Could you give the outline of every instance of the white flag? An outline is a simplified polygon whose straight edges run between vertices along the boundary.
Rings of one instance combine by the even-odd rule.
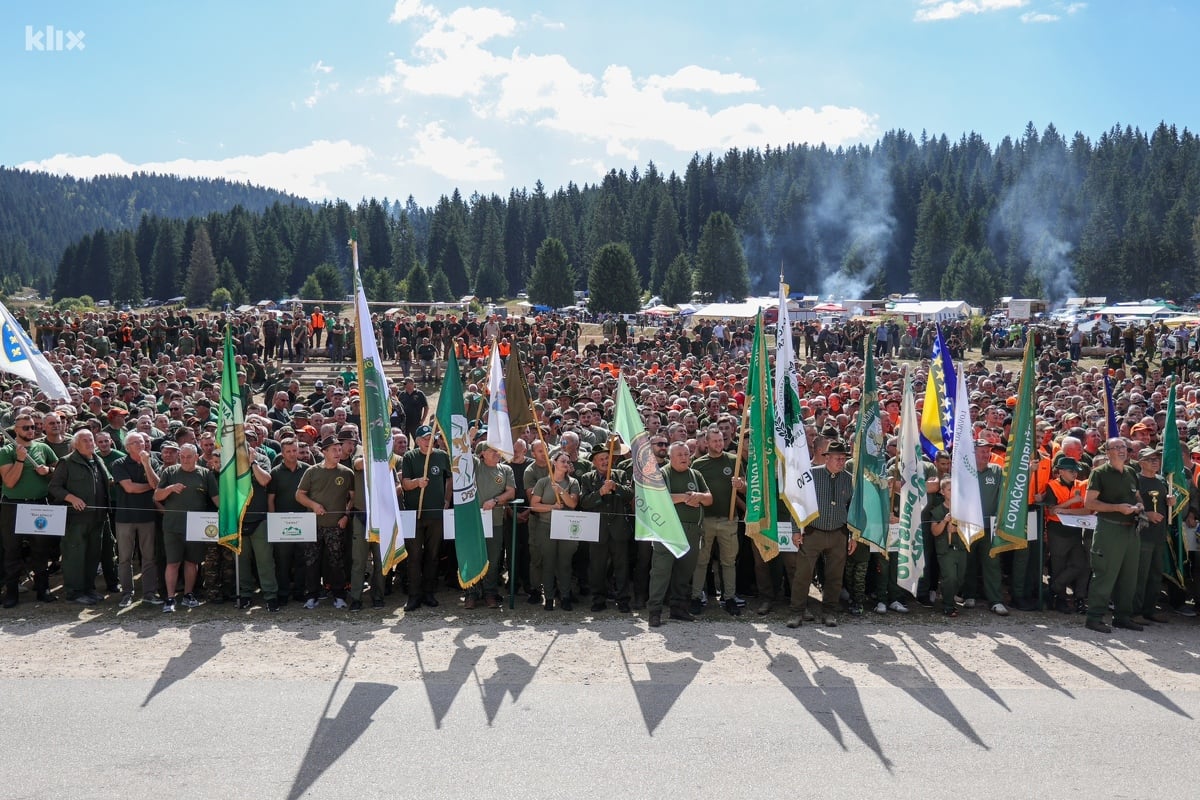
[[[957,391],[954,412],[954,433],[951,457],[952,461],[951,475],[952,487],[950,516],[957,523],[959,535],[968,546],[984,535],[984,519],[975,458],[974,431],[969,408],[969,395],[966,389],[964,369],[959,369],[957,379]]]
[[[800,404],[791,333],[791,325],[787,307],[787,285],[780,283],[779,310],[776,328],[776,353],[774,395],[774,438],[779,474],[779,492],[789,507],[797,526],[804,526],[818,516],[818,507],[810,457]]]
[[[899,475],[904,484],[900,490],[899,529],[894,548],[897,567],[897,584],[915,596],[917,586],[925,567],[922,513],[927,504],[927,485],[919,435],[919,425],[911,383],[911,375],[905,374],[899,437]]]
[[[488,387],[489,399],[488,429],[486,439],[488,446],[503,454],[506,459],[511,459],[514,454],[510,420],[508,410],[504,372],[501,365],[497,341],[493,340],[491,351]]]
[[[70,398],[65,386],[58,374],[5,306],[0,303],[0,369],[19,376],[37,384],[40,390],[49,398],[69,402]]]

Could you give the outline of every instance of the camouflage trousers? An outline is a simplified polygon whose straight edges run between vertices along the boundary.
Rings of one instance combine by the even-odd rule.
[[[204,559],[201,566],[201,587],[207,601],[217,602],[236,596],[235,573],[236,554],[226,547],[215,544],[206,546]]]
[[[844,585],[850,596],[850,603],[861,605],[866,602],[866,583],[871,552],[869,547],[860,541],[854,553],[847,557],[844,580]]]

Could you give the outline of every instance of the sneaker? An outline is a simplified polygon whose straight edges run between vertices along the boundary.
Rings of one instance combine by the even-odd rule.
[[[280,608],[280,602],[276,599],[272,599],[267,601],[267,606],[268,612],[275,613],[279,612]]]
[[[132,593],[125,593],[122,597],[118,604],[120,608],[125,608],[131,606],[134,602]]]
[[[349,609],[353,612],[359,612],[363,610],[363,605],[361,600],[354,600],[350,605]]]
[[[886,604],[882,602],[878,602],[874,608],[874,612],[878,614],[886,614],[888,608]]]
[[[162,613],[173,613],[176,611],[174,599],[168,599],[163,602]]]
[[[155,605],[162,605],[164,601],[155,593],[151,592],[143,595],[142,602]]]
[[[304,608],[311,610],[317,608],[319,602],[317,598],[309,598],[305,603]]]
[[[909,613],[909,609],[905,604],[898,600],[895,600],[889,606],[890,610],[903,614]]]
[[[704,601],[700,598],[693,598],[690,602],[688,609],[688,612],[694,616],[698,616],[703,613],[704,605]]]
[[[235,607],[238,609],[242,610],[250,608],[252,604],[251,598],[247,597],[237,597]]]
[[[334,599],[334,608],[339,610],[348,608],[348,604],[346,602],[343,598],[339,597]]]
[[[863,608],[862,604],[856,602],[850,603],[849,610],[850,616],[856,616],[854,617],[862,616],[863,612]]]
[[[1000,616],[1008,616],[1009,612],[1008,608],[1002,603],[996,603],[991,606],[991,611],[996,614]]]
[[[187,607],[192,608],[198,607],[202,603],[191,593],[186,593],[182,601],[182,604]]]
[[[928,594],[928,599],[930,604],[936,604],[939,597],[938,592],[932,589]]]
[[[1197,612],[1194,606],[1185,604],[1173,609],[1174,613],[1184,617],[1197,617]]]
[[[976,607],[976,598],[966,598],[962,603],[963,608],[968,609],[972,609]]]

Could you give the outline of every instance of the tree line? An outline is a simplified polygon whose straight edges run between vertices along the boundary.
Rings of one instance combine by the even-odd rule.
[[[313,204],[278,201],[256,211],[242,205],[185,219],[147,213],[126,230],[97,229],[66,246],[53,279],[54,296],[110,297],[116,302],[184,294],[192,302],[211,302],[211,292],[223,287],[235,302],[294,295],[333,299],[349,291],[347,238],[357,229],[366,290],[373,299],[423,301],[473,295],[500,299],[526,289],[532,301],[569,305],[575,289],[591,289],[594,307],[624,310],[646,290],[673,304],[698,293],[705,299],[732,299],[773,292],[781,273],[795,291],[857,299],[911,291],[926,299],[951,298],[990,308],[1001,294],[1060,299],[1072,294],[1183,299],[1197,290],[1200,199],[1200,149],[1194,134],[1162,123],[1152,133],[1116,125],[1093,141],[1080,133],[1065,139],[1052,124],[1040,133],[1030,122],[1021,136],[990,145],[974,132],[956,140],[892,130],[871,145],[842,148],[800,145],[693,156],[682,173],[662,174],[656,165],[610,172],[595,184],[513,190],[507,196],[452,193],[431,206],[380,199]]]

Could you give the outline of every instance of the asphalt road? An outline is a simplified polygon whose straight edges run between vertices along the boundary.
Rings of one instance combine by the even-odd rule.
[[[330,610],[164,620],[152,615],[83,612],[78,619],[0,619],[0,798],[174,796],[185,798],[414,797],[865,797],[977,798],[1190,796],[1197,784],[1196,749],[1200,701],[1200,625],[1185,619],[1143,633],[1100,637],[1046,614],[1000,620],[984,615],[949,632],[934,620],[888,618],[788,631],[779,619],[712,619],[649,630],[639,619],[518,613],[509,618],[442,610],[405,617],[398,613],[350,620]]]

